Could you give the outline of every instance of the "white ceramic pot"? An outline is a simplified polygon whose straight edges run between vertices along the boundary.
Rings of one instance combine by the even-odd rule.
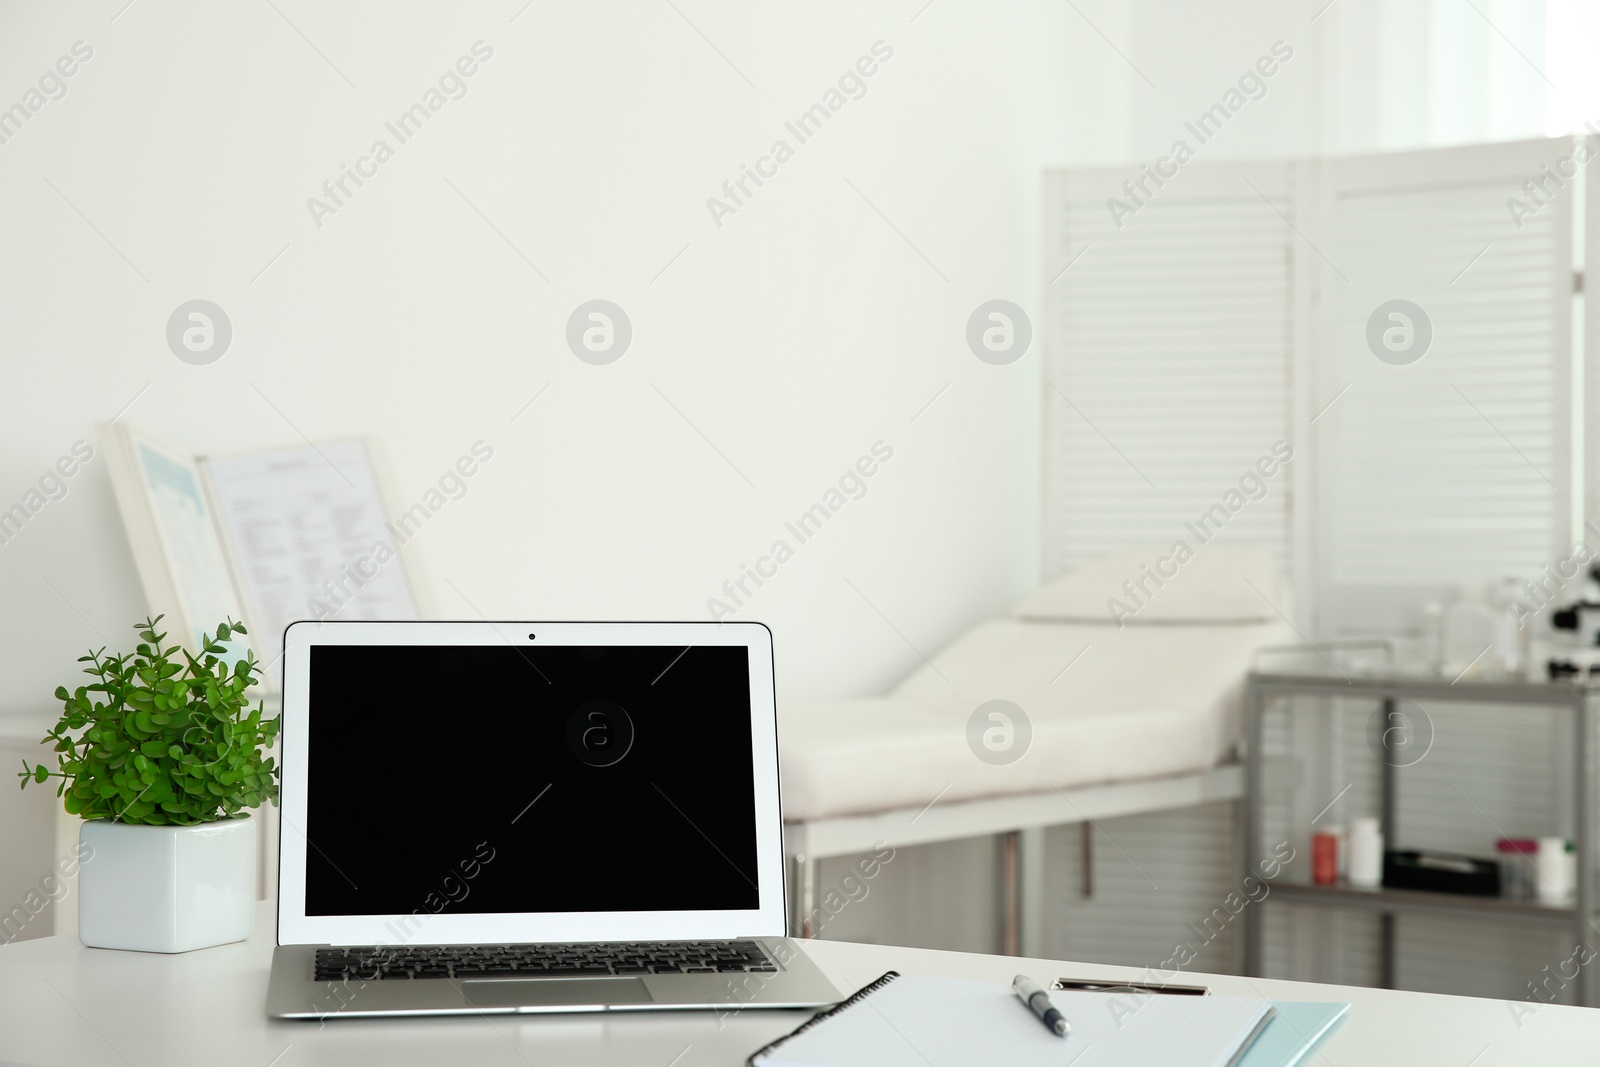
[[[82,823],[79,846],[87,857],[79,869],[79,935],[85,946],[173,953],[239,941],[251,936],[254,928],[256,873],[256,826],[247,815],[227,820],[191,826],[130,825],[103,820]]]

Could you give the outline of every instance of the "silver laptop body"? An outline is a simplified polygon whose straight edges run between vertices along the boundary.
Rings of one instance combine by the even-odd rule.
[[[842,995],[784,932],[786,912],[771,637],[761,624],[669,623],[306,622],[285,631],[278,932],[268,995],[269,1017],[297,1019],[410,1015],[685,1009],[807,1008],[835,1003]]]

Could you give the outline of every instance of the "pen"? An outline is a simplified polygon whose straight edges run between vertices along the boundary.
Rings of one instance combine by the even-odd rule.
[[[1056,1036],[1065,1037],[1070,1031],[1070,1025],[1063,1015],[1052,1004],[1047,993],[1027,976],[1017,975],[1013,981],[1013,991],[1040,1019]]]

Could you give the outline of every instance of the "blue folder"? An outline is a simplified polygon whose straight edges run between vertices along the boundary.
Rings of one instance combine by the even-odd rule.
[[[1350,1004],[1344,1003],[1289,1002],[1274,1001],[1275,1013],[1241,1058],[1236,1061],[1237,1067],[1293,1067],[1302,1062],[1315,1045],[1349,1012]]]

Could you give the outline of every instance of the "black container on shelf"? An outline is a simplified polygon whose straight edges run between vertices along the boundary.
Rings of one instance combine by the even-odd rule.
[[[1499,865],[1495,861],[1430,850],[1391,850],[1384,853],[1382,884],[1388,888],[1417,890],[1492,897],[1500,896],[1501,882]]]

